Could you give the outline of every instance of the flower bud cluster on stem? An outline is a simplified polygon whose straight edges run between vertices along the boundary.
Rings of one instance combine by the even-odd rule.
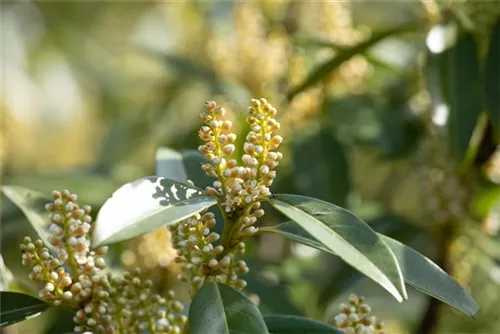
[[[209,231],[215,227],[216,221],[213,213],[209,212],[204,213],[194,215],[171,228],[172,230],[174,247],[177,251],[178,256],[175,261],[181,264],[182,271],[178,276],[179,280],[191,283],[191,294],[194,296],[201,287],[207,277],[212,277],[215,281],[228,284],[240,290],[246,286],[246,282],[238,278],[238,274],[245,274],[249,271],[245,261],[235,261],[235,255],[244,255],[245,249],[245,245],[242,241],[229,253],[220,258],[224,250],[223,245],[215,245],[220,238],[219,234]]]
[[[226,119],[226,110],[209,100],[200,116],[204,123],[199,132],[199,137],[205,142],[197,148],[210,162],[202,165],[202,170],[208,175],[216,178],[212,186],[206,188],[207,192],[217,198],[224,218],[224,227],[222,236],[209,231],[215,226],[215,220],[211,212],[193,216],[174,227],[174,246],[178,252],[178,262],[184,263],[180,278],[191,283],[193,295],[198,290],[207,278],[230,285],[241,290],[246,286],[246,282],[238,278],[238,274],[244,274],[249,271],[244,261],[237,261],[236,257],[243,254],[245,250],[244,240],[258,233],[258,228],[254,226],[257,220],[265,214],[260,202],[267,199],[271,196],[270,188],[276,175],[276,169],[283,157],[281,152],[276,151],[283,140],[277,133],[281,125],[274,118],[277,112],[275,108],[263,98],[251,100],[247,113],[246,121],[250,128],[243,144],[243,156],[235,158],[236,135],[232,131],[232,122]],[[215,243],[220,238],[219,244]]]
[[[183,305],[173,299],[173,292],[169,292],[167,300],[151,292],[152,281],[140,280],[140,271],[136,271],[132,274],[124,273],[123,277],[113,277],[101,274],[106,264],[104,257],[108,250],[107,245],[90,251],[90,234],[92,227],[91,209],[89,205],[80,206],[77,202],[77,195],[65,190],[53,192],[53,202],[46,205],[50,221],[49,229],[50,233],[49,241],[54,250],[49,250],[41,239],[34,241],[26,236],[20,246],[22,253],[22,264],[31,268],[30,279],[40,282],[44,285],[38,294],[41,299],[56,306],[61,305],[77,311],[73,319],[77,326],[73,329],[77,332],[110,333],[138,333],[147,329],[151,333],[181,333],[181,327],[186,321],[185,316],[175,316],[182,311]]]
[[[244,154],[240,157],[239,162],[234,156],[234,143],[236,136],[231,130],[231,123],[224,120],[225,110],[212,101],[206,102],[206,110],[200,114],[206,125],[200,129],[200,138],[206,143],[198,148],[212,163],[203,164],[202,168],[209,175],[217,178],[212,187],[208,187],[207,191],[220,199],[220,205],[225,215],[225,223],[231,226],[225,226],[222,244],[229,247],[235,245],[243,239],[251,236],[257,232],[257,228],[253,224],[265,214],[260,205],[260,201],[268,199],[271,194],[269,187],[271,186],[276,175],[276,169],[283,157],[282,153],[276,151],[282,141],[282,137],[276,134],[281,126],[274,117],[278,111],[263,98],[259,100],[251,99],[247,114],[246,121],[250,128],[243,145]],[[230,144],[226,143],[230,139]],[[231,149],[226,148],[230,145]]]
[[[364,297],[359,297],[354,294],[350,294],[348,304],[341,303],[339,306],[339,312],[334,319],[334,323],[336,327],[349,334],[383,334],[384,321],[377,321],[375,316],[370,315],[371,309],[369,305],[365,303]]]

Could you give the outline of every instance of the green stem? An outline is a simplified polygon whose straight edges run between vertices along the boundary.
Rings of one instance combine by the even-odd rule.
[[[222,235],[220,241],[220,246],[221,244],[224,248],[223,252],[218,256],[218,260],[219,260],[228,253],[231,247],[231,241],[234,227],[236,226],[235,221],[230,218],[224,213],[223,208],[219,205],[221,209],[221,212],[223,212],[223,216],[224,226]]]
[[[74,248],[70,245],[68,241],[71,236],[71,232],[69,226],[69,220],[68,218],[64,218],[63,227],[64,225],[64,239],[65,237],[64,245],[65,249],[68,254],[68,260],[71,271],[74,279],[78,277],[79,273],[78,269],[78,265],[76,261],[75,256]],[[67,212],[64,208],[63,213],[63,217],[66,217]]]

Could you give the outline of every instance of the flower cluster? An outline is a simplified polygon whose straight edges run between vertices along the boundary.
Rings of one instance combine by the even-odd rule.
[[[384,323],[381,321],[377,321],[376,317],[370,315],[371,309],[369,305],[365,303],[364,297],[359,297],[354,294],[350,294],[348,304],[340,303],[339,310],[339,314],[335,316],[334,320],[335,322],[335,326],[340,329],[349,334],[383,334]]]
[[[150,333],[165,333],[169,334],[180,333],[182,326],[188,321],[185,315],[176,315],[184,309],[183,305],[178,301],[174,299],[175,294],[170,290],[165,298],[151,292],[153,281],[141,279],[141,269],[135,269],[132,273],[124,272],[122,276],[113,277],[109,276],[94,277],[93,298],[81,309],[77,311],[73,321],[79,325],[74,329],[81,332],[89,330],[98,333],[113,333],[117,331],[128,334],[138,333],[146,330]]]
[[[191,293],[194,295],[202,286],[206,277],[213,277],[215,281],[228,284],[240,290],[246,286],[246,282],[238,278],[238,274],[247,274],[248,268],[244,261],[235,261],[235,255],[244,255],[245,245],[242,241],[230,252],[224,255],[224,247],[220,245],[215,246],[214,243],[219,240],[220,235],[209,230],[215,227],[216,221],[212,213],[207,212],[201,215],[197,214],[183,221],[172,228],[174,239],[174,246],[177,250],[178,256],[175,260],[182,264],[183,271],[178,278],[182,281],[191,283]]]
[[[251,92],[255,93],[270,90],[270,84],[285,73],[287,65],[287,57],[290,47],[290,42],[282,28],[277,25],[267,25],[266,16],[261,8],[266,4],[247,1],[235,3],[233,15],[234,21],[233,33],[213,34],[208,43],[208,53],[212,66],[219,75],[241,83]]]
[[[263,98],[259,100],[252,98],[246,120],[250,128],[243,146],[243,154],[239,160],[234,157],[236,136],[232,131],[232,123],[225,118],[227,111],[212,101],[206,102],[206,110],[200,115],[205,124],[199,131],[199,136],[205,143],[199,146],[199,150],[210,162],[202,165],[202,169],[209,175],[216,178],[212,187],[206,187],[208,193],[218,198],[224,217],[224,231],[222,236],[212,231],[216,223],[214,215],[209,212],[197,214],[181,222],[172,228],[174,246],[178,254],[176,261],[182,264],[183,271],[178,278],[191,284],[193,296],[208,278],[230,285],[240,290],[246,286],[246,282],[237,276],[248,273],[248,267],[244,261],[237,261],[236,257],[245,253],[244,239],[254,235],[258,230],[254,225],[258,218],[264,216],[264,211],[261,207],[261,201],[271,196],[270,188],[276,175],[276,168],[283,157],[282,153],[276,151],[283,139],[277,134],[280,125],[275,119],[276,109]],[[214,244],[220,239],[219,245]]]
[[[211,162],[201,167],[208,175],[218,177],[212,187],[207,188],[208,192],[220,198],[225,212],[230,217],[238,215],[238,227],[233,235],[233,240],[253,235],[257,230],[253,225],[257,219],[263,216],[264,212],[260,207],[260,200],[268,198],[271,194],[269,189],[276,175],[275,169],[279,164],[283,156],[281,152],[275,151],[282,142],[282,137],[276,134],[281,125],[275,120],[276,109],[263,98],[259,100],[252,99],[246,120],[250,128],[243,147],[244,153],[241,158],[242,166],[233,156],[236,135],[231,132],[231,123],[224,119],[225,110],[212,101],[206,102],[206,110],[200,115],[206,125],[200,129],[200,138],[206,142],[198,148]]]
[[[169,292],[167,299],[151,292],[152,281],[140,279],[140,270],[136,270],[133,274],[124,273],[122,277],[99,275],[106,263],[103,257],[109,249],[105,246],[91,251],[89,235],[92,228],[92,219],[90,215],[90,206],[78,206],[76,195],[64,189],[64,192],[53,191],[53,202],[46,205],[51,223],[49,227],[50,235],[48,241],[53,246],[50,250],[41,239],[34,241],[26,236],[20,246],[22,253],[22,264],[33,269],[29,277],[44,284],[39,293],[40,298],[55,305],[62,305],[77,311],[74,320],[76,324],[75,331],[80,332],[90,331],[94,333],[137,333],[147,329],[151,333],[180,333],[181,327],[186,321],[185,316],[175,316],[184,309],[181,303],[173,299],[173,292]]]
[[[172,236],[170,231],[166,226],[162,226],[137,238],[130,240],[127,244],[127,248],[121,254],[121,261],[124,266],[131,269],[137,267],[141,268],[148,272],[148,274],[155,274],[157,277],[163,275],[172,268],[172,264],[175,257],[175,250],[171,247],[172,241]]]
[[[71,194],[67,189],[61,192],[53,191],[54,201],[46,205],[51,223],[49,227],[51,234],[49,241],[55,251],[53,255],[41,240],[32,241],[30,237],[25,238],[20,246],[23,253],[22,260],[22,265],[33,268],[29,278],[46,284],[39,293],[39,297],[46,301],[59,305],[63,303],[73,306],[90,298],[92,287],[91,278],[99,272],[106,265],[103,256],[107,253],[108,247],[100,247],[94,251],[90,251],[90,241],[88,235],[91,228],[92,219],[89,214],[91,209],[88,205],[81,207],[76,202],[77,198],[76,194]],[[70,271],[65,271],[68,266]]]

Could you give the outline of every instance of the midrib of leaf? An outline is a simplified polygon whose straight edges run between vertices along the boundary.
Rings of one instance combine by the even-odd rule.
[[[227,334],[230,334],[229,330],[229,326],[226,315],[226,311],[220,291],[219,286],[216,284],[214,284],[217,295],[219,298],[222,310],[223,310],[223,318],[225,326],[225,330]]]
[[[7,311],[1,311],[0,316],[3,320],[6,316],[10,316],[16,313],[20,312],[24,313],[22,316],[17,319],[13,319],[8,320],[0,322],[0,327],[10,324],[14,324],[20,321],[18,319],[22,319],[27,320],[36,316],[42,313],[47,309],[48,305],[42,302],[22,307]]]
[[[8,315],[14,313],[23,311],[27,311],[33,308],[36,308],[34,309],[47,305],[44,303],[38,303],[40,304],[35,304],[28,306],[17,308],[13,310],[6,311],[2,311],[0,314],[2,316]]]
[[[354,251],[354,253],[363,258],[367,263],[381,278],[384,284],[382,286],[390,292],[399,302],[403,302],[403,297],[396,287],[384,273],[368,258],[361,252],[354,247],[348,242],[315,217],[299,209],[294,206],[282,201],[278,200],[275,198],[271,201],[279,202],[283,203],[293,210],[299,213],[299,214],[306,215],[312,218],[316,226],[320,226],[321,231],[321,226],[325,226],[326,233],[331,235],[347,248]],[[404,277],[402,277],[402,273],[396,258],[394,254],[393,255],[391,250],[389,254],[390,254],[396,264],[399,274],[401,280],[404,281]],[[304,229],[307,231],[308,229],[299,222],[293,219],[292,219]],[[324,246],[330,250],[335,253],[326,243],[321,242]],[[343,258],[344,256],[337,255]],[[389,247],[386,245],[387,249]],[[404,284],[403,287],[404,290]]]

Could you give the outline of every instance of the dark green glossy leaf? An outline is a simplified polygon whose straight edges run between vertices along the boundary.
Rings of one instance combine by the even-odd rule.
[[[200,290],[192,301],[189,312],[189,325],[191,334],[204,334],[208,333],[213,334],[264,334],[268,333],[266,325],[256,305],[252,303],[249,299],[235,289],[223,284],[212,282],[207,282]]]
[[[350,266],[342,262],[339,263],[338,258],[330,258],[326,260],[328,265],[333,265],[336,269],[331,277],[323,280],[325,282],[320,291],[318,299],[318,304],[322,307],[326,307],[328,303],[351,286],[363,278],[363,275]],[[386,214],[366,222],[377,232],[382,233],[396,239],[407,243],[417,237],[421,237],[424,232],[417,228],[406,219],[396,215],[390,214]],[[298,226],[294,229],[297,230]]]
[[[329,203],[316,199],[303,196],[284,194],[277,194],[269,201],[273,206],[299,225],[311,235],[326,249],[337,254],[346,262],[382,286],[400,302],[407,297],[406,291],[401,270],[394,254],[375,232],[366,224],[349,211]]]
[[[497,141],[500,145],[500,19],[494,27],[492,32],[484,74],[484,87],[486,95],[487,110],[489,118],[491,121],[496,133]]]
[[[264,320],[270,333],[273,334],[342,334],[344,332],[320,322],[308,318],[288,315],[270,315],[264,316]]]
[[[0,327],[3,327],[38,316],[48,308],[48,304],[36,298],[25,294],[13,292],[1,291],[0,294]]]
[[[479,307],[467,291],[429,259],[411,248],[389,237],[379,234],[379,235],[390,248],[395,255],[400,265],[404,277],[405,283],[413,287],[450,305],[469,316],[473,316],[478,312]],[[264,229],[264,232],[271,232],[280,234],[293,240],[329,253],[336,255],[334,251],[332,251],[320,244],[307,232],[302,229],[293,222],[286,222],[273,227]]]
[[[391,238],[381,235],[383,239],[393,251],[397,258],[401,266],[406,283],[418,290],[423,292],[448,304],[460,311],[469,316],[473,316],[479,311],[479,307],[470,294],[461,286],[428,258],[422,255],[413,249]]]
[[[21,186],[12,185],[1,186],[0,191],[16,205],[21,210],[37,233],[47,246],[47,247],[51,247],[51,245],[48,241],[49,234],[47,229],[49,221],[47,212],[45,209],[45,205],[51,202],[51,198],[46,197],[44,194]]]
[[[104,203],[97,217],[92,237],[93,247],[125,240],[144,234],[160,226],[174,224],[215,204],[217,199],[208,195],[200,189],[184,183],[160,177],[154,176],[139,179],[126,184],[117,190],[110,199]]]
[[[335,57],[319,66],[300,84],[288,94],[288,99],[291,100],[295,96],[301,92],[319,82],[327,75],[335,70],[346,61],[347,61],[356,55],[364,52],[377,43],[386,38],[414,30],[419,26],[415,24],[410,24],[410,25],[399,27],[374,34],[370,39],[359,44],[351,48],[347,48],[339,51]],[[336,48],[336,46],[332,44],[332,48]]]
[[[483,109],[483,96],[479,65],[477,53],[477,47],[472,33],[464,33],[458,40],[455,46],[443,52],[440,56],[440,62],[441,82],[444,98],[449,108],[448,128],[450,139],[451,150],[460,162],[465,159],[468,153],[472,136],[477,123],[479,116]]]
[[[342,146],[329,130],[323,129],[317,133],[301,138],[296,139],[293,146],[294,176],[295,184],[298,191],[302,194],[309,196],[314,196],[323,200],[334,203],[340,206],[345,206],[350,188],[350,183],[348,161],[346,157]],[[311,161],[316,161],[312,165]]]
[[[64,306],[60,307],[49,309],[50,314],[47,314],[47,318],[50,319],[47,323],[47,325],[44,330],[41,334],[76,334],[74,331],[75,323],[73,319],[75,315],[73,310],[65,308]]]

